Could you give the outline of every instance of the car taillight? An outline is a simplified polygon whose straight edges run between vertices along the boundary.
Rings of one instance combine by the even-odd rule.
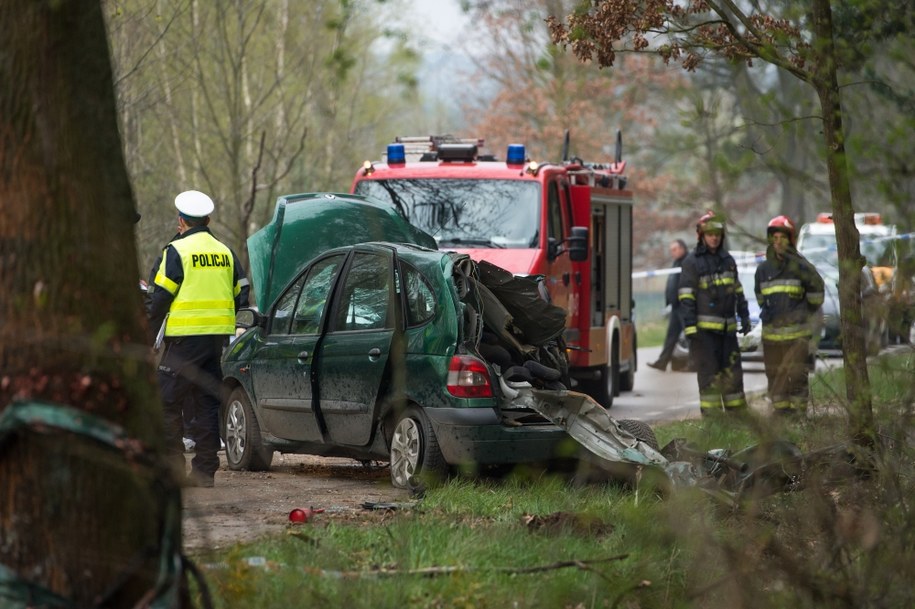
[[[451,360],[447,380],[447,390],[453,396],[463,398],[481,398],[492,397],[493,393],[488,370],[485,364],[477,358],[466,355],[454,355]]]

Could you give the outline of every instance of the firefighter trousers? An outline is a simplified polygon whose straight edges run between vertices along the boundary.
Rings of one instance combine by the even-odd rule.
[[[743,375],[739,347],[736,335],[716,333],[700,330],[690,339],[689,346],[690,361],[697,371],[697,376],[700,400],[700,410],[704,415],[724,411],[744,411],[747,406],[743,384]]]
[[[809,396],[808,365],[809,337],[787,341],[765,341],[763,351],[764,363],[768,384],[768,395],[773,408],[777,412],[805,412]]]

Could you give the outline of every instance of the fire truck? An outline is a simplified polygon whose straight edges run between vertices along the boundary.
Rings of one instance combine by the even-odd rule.
[[[631,276],[633,192],[629,188],[621,153],[621,135],[617,133],[615,161],[604,163],[589,163],[577,158],[568,159],[569,139],[566,133],[561,163],[538,163],[527,158],[524,144],[509,144],[504,161],[485,153],[483,139],[461,139],[448,136],[399,137],[387,147],[386,158],[380,162],[366,161],[353,180],[350,192],[391,202],[409,222],[434,236],[440,248],[461,252],[478,261],[486,261],[518,275],[542,276],[550,301],[568,311],[564,337],[572,389],[588,393],[608,409],[619,392],[632,390],[637,364]]]

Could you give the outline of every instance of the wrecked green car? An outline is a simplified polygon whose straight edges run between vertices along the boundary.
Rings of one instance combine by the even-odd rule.
[[[247,330],[232,343],[223,358],[225,399],[220,420],[230,469],[269,469],[274,451],[390,461],[393,485],[409,489],[421,473],[443,475],[451,468],[549,461],[568,434],[540,414],[524,406],[512,408],[511,401],[523,387],[563,389],[565,352],[559,345],[565,312],[538,297],[536,279],[513,277],[495,266],[482,267],[465,255],[437,250],[433,238],[406,223],[391,206],[353,195],[321,193],[280,197],[272,222],[249,238],[252,290],[259,308],[241,311],[239,321]],[[495,293],[533,294],[540,312],[526,334]]]

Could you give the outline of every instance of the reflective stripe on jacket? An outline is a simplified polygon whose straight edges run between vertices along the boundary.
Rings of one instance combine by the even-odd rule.
[[[703,244],[699,244],[683,261],[678,294],[685,335],[690,336],[701,330],[725,334],[736,334],[739,319],[749,319],[748,305],[738,278],[736,262],[733,258],[723,247],[713,254]]]
[[[762,338],[767,341],[788,341],[808,338],[812,336],[814,315],[824,301],[824,284],[822,278],[810,262],[795,250],[789,249],[781,259],[776,256],[771,245],[767,250],[766,260],[762,262],[756,270],[755,281],[755,290],[760,307],[760,317],[763,323]]]
[[[234,257],[230,249],[216,239],[207,230],[187,235],[170,243],[180,258],[183,275],[179,282],[167,276],[165,269],[166,261],[164,256],[156,277],[155,283],[174,295],[166,322],[165,337],[201,335],[230,335],[235,333],[235,296],[240,292],[240,286],[235,280]]]

